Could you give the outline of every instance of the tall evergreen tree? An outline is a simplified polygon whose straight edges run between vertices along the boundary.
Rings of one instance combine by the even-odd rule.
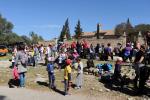
[[[63,24],[63,27],[61,31],[59,40],[62,41],[63,41],[65,34],[65,26]]]
[[[129,18],[128,17],[126,24],[126,33],[129,34],[133,33],[134,31],[134,29],[130,22]]]
[[[81,36],[82,32],[82,29],[80,24],[80,20],[79,19],[75,28],[75,38],[77,39]]]
[[[64,24],[60,35],[60,41],[63,41],[64,37],[66,36],[67,39],[70,39],[71,38],[69,26],[69,22],[68,17],[66,21],[65,22],[65,26]]]

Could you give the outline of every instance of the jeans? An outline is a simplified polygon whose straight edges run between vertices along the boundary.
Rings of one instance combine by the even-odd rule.
[[[24,87],[25,85],[25,73],[19,73],[20,81],[20,87]]]
[[[68,94],[69,88],[69,81],[65,79],[64,82],[64,86],[65,90],[64,91],[66,96]]]
[[[34,60],[33,65],[34,66],[36,67],[38,62],[38,56],[34,56]]]
[[[55,87],[54,83],[55,85],[55,78],[54,74],[53,74],[49,72],[48,71],[49,81],[49,86],[50,88],[54,88]]]

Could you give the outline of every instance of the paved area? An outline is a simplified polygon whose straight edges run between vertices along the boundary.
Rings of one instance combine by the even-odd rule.
[[[110,99],[102,97],[98,99],[98,98],[90,96],[85,96],[77,94],[73,95],[69,95],[65,96],[62,95],[54,92],[48,92],[38,91],[22,88],[10,88],[2,86],[0,86],[0,100],[110,100]]]

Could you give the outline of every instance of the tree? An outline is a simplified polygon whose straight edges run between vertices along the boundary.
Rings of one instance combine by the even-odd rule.
[[[128,18],[126,23],[126,27],[125,32],[126,30],[127,35],[130,34],[134,33],[134,29],[130,22],[129,18]]]
[[[28,45],[31,45],[32,42],[30,38],[25,35],[22,35],[21,37],[23,41],[24,42]]]
[[[33,32],[30,32],[29,35],[31,36],[31,40],[33,44],[37,44],[39,41],[43,41],[44,40],[42,36],[37,36],[39,35]]]
[[[39,41],[44,41],[43,37],[41,36],[39,36]]]
[[[18,42],[22,42],[23,41],[22,38],[15,33],[10,33],[12,34],[0,34],[1,45],[2,44],[12,44]]]
[[[12,33],[13,25],[12,23],[6,20],[6,18],[3,18],[0,14],[0,34],[2,34],[6,33],[4,34],[8,33]]]
[[[78,20],[78,22],[75,28],[75,38],[77,39],[81,36],[82,32],[82,29],[80,24],[80,20]]]
[[[135,31],[137,31],[138,33],[140,30],[143,35],[145,35],[143,34],[150,30],[150,24],[140,24],[135,26]]]
[[[118,24],[115,28],[115,35],[123,35],[124,31],[125,33],[126,27],[126,23],[122,22],[124,23]]]
[[[62,41],[63,41],[64,37],[66,36],[67,39],[70,39],[71,38],[69,26],[69,22],[68,17],[66,21],[65,22],[65,26],[64,24],[60,35],[60,36],[59,40]]]
[[[128,17],[126,24],[125,22],[121,22],[123,23],[117,25],[115,28],[115,35],[123,35],[123,34],[125,31],[127,35],[131,34],[135,32],[134,29],[134,28],[131,24],[129,19]]]

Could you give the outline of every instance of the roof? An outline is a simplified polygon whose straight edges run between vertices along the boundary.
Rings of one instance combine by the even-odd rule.
[[[105,35],[114,35],[114,30],[104,30],[100,31],[100,34]],[[95,32],[84,32],[83,31],[82,36],[93,36],[97,33]]]
[[[101,33],[105,33],[105,35],[114,35],[114,30],[103,30],[99,32]]]
[[[95,35],[95,32],[84,32],[83,31],[82,36],[91,36]]]
[[[106,35],[102,38],[105,39],[116,39],[120,37],[119,35]]]

